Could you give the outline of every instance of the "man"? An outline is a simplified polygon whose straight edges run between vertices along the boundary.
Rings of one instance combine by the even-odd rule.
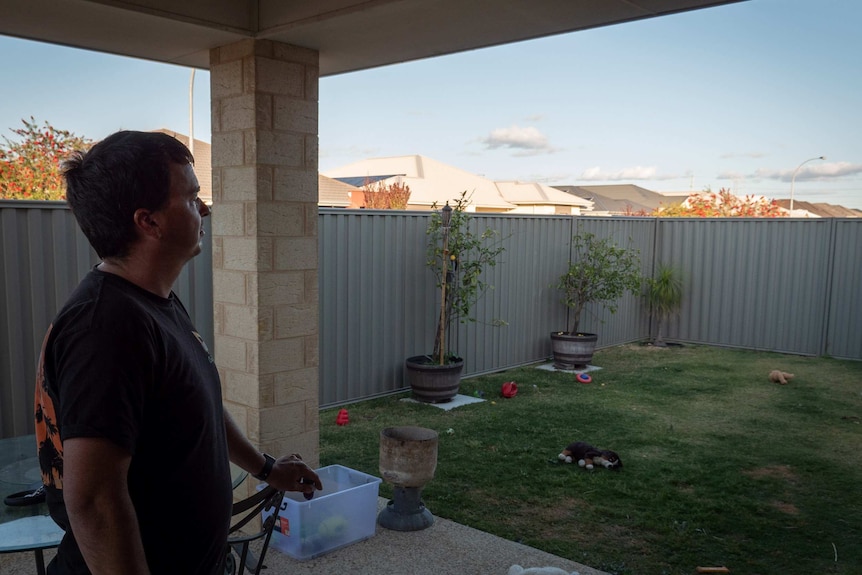
[[[48,569],[49,574],[137,575],[142,574],[214,575],[222,561],[233,504],[229,460],[280,490],[311,492],[322,487],[319,477],[295,455],[274,459],[257,451],[223,408],[218,374],[212,357],[171,288],[187,261],[201,252],[202,220],[211,210],[198,199],[199,186],[192,168],[193,157],[185,146],[166,134],[123,131],[113,134],[84,153],[77,153],[64,167],[68,201],[79,225],[102,260],[82,281],[55,318],[44,340],[37,376],[35,409],[39,457],[51,515],[67,531]]]

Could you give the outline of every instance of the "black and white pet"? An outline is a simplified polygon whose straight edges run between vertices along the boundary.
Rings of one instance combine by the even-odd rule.
[[[607,469],[619,470],[623,465],[621,459],[615,452],[608,450],[602,450],[584,442],[574,442],[567,446],[558,456],[559,460],[569,463],[577,462],[579,466],[591,470],[597,465],[601,465]]]

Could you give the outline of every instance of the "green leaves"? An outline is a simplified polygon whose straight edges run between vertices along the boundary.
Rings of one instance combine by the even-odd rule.
[[[471,199],[465,190],[454,202],[448,229],[444,229],[440,210],[433,211],[427,231],[426,265],[435,275],[437,287],[442,289],[444,278],[446,283],[445,318],[441,318],[447,331],[453,321],[468,322],[476,321],[471,313],[475,304],[492,286],[485,281],[482,274],[487,268],[495,266],[504,249],[499,243],[499,232],[489,228],[479,230],[467,209]],[[433,356],[439,356],[439,325]]]
[[[678,311],[682,304],[683,286],[681,274],[677,269],[665,264],[659,264],[653,278],[646,278],[644,296],[650,308],[650,312],[657,320],[657,334],[654,343],[660,346],[665,345],[662,335],[662,323]]]
[[[654,277],[646,279],[646,285],[645,296],[651,308],[653,313],[663,318],[667,318],[678,310],[682,302],[682,279],[680,273],[674,268],[665,264],[659,264]]]
[[[640,271],[640,253],[638,249],[618,247],[610,238],[599,239],[594,234],[580,230],[572,238],[572,259],[567,270],[559,279],[555,287],[563,293],[561,301],[574,312],[573,324],[569,333],[578,333],[582,313],[588,303],[601,303],[612,313],[616,312],[618,299],[628,292],[634,293],[638,291],[642,282]]]

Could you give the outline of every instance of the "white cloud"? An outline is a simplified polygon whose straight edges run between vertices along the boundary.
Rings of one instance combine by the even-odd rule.
[[[765,157],[765,154],[761,152],[737,152],[739,153],[730,152],[719,155],[721,159],[747,158],[759,159],[760,158]]]
[[[489,136],[480,139],[487,149],[507,148],[520,151],[515,155],[533,155],[541,153],[550,153],[555,151],[546,138],[537,128],[531,126],[521,127],[516,125],[508,128],[499,128],[492,131]]]
[[[728,171],[724,171],[719,173],[716,177],[717,179],[734,180],[738,180],[746,178],[746,176],[739,172]]]
[[[847,162],[835,162],[829,163],[827,162],[803,167],[797,175],[797,179],[820,179],[839,178],[841,177],[862,174],[862,164],[854,164]]]
[[[540,174],[530,174],[516,178],[517,181],[526,182],[536,182],[550,185],[550,184],[562,182],[565,183],[572,179],[572,174],[564,172],[558,172],[560,173]]]
[[[825,163],[817,163],[807,164],[798,170],[795,181],[816,180],[824,180],[833,179],[862,174],[862,164],[855,164],[847,162],[829,162]],[[761,179],[772,179],[787,182],[792,180],[794,170],[775,170],[762,168],[755,171],[751,177]]]
[[[657,168],[653,166],[646,167],[638,166],[625,168],[615,171],[604,171],[598,166],[586,169],[580,176],[579,179],[589,181],[611,181],[634,180],[668,180],[677,178],[679,176],[671,175],[662,175],[658,174]]]

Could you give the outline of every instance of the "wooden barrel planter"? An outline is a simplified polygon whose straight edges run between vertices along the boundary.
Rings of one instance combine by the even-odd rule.
[[[592,359],[595,350],[597,339],[597,334],[585,333],[572,334],[557,332],[551,332],[551,339],[554,363],[554,367],[558,369],[575,370],[585,368]]]
[[[427,355],[409,357],[405,363],[408,382],[412,390],[412,397],[419,401],[430,403],[441,403],[451,401],[460,389],[460,381],[464,364],[463,359],[458,358],[454,361],[440,365]]]

